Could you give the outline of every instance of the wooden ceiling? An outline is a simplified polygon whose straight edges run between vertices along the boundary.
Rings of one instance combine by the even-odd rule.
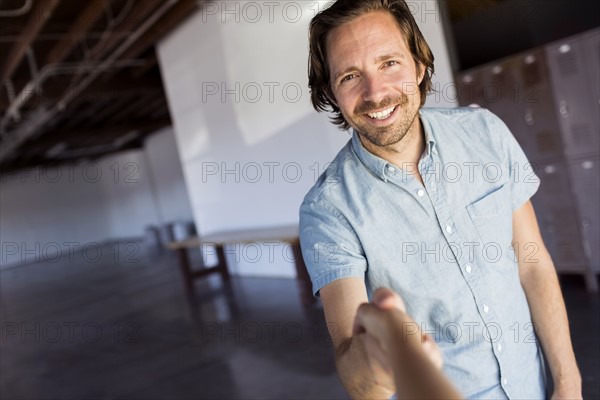
[[[451,22],[455,22],[472,15],[482,10],[492,7],[506,0],[446,0],[445,2],[449,13],[448,17]]]
[[[0,0],[0,173],[23,168],[76,161],[83,158],[92,159],[113,152],[141,146],[145,136],[171,123],[154,47],[157,42],[204,3],[198,0]]]

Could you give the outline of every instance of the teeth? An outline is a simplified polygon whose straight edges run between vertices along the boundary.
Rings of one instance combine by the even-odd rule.
[[[391,108],[384,110],[380,112],[372,113],[368,113],[367,115],[372,118],[375,119],[381,120],[386,118],[394,111],[395,107],[391,107]]]

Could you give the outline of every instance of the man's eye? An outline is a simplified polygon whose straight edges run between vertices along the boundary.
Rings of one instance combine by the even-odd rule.
[[[350,74],[345,76],[340,80],[340,84],[344,83],[353,79],[355,76],[354,74]]]
[[[398,62],[394,60],[391,60],[387,61],[383,64],[387,67],[392,66],[398,64]]]

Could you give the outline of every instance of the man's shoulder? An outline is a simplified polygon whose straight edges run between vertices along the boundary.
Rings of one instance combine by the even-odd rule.
[[[509,130],[500,118],[487,109],[479,107],[460,107],[458,108],[425,108],[421,109],[421,117],[429,126],[437,140],[454,143],[460,146],[467,146],[471,148],[491,147],[495,149],[499,149],[499,144],[502,138]]]
[[[304,198],[302,205],[315,202],[324,202],[335,203],[344,190],[344,186],[348,179],[360,172],[362,164],[356,155],[352,147],[351,139],[338,153],[332,161],[328,165],[324,172],[320,176]]]
[[[443,123],[453,122],[459,124],[471,123],[476,124],[486,124],[495,123],[499,118],[487,109],[479,107],[458,107],[456,108],[422,108],[420,111],[421,117],[431,122],[445,122]]]

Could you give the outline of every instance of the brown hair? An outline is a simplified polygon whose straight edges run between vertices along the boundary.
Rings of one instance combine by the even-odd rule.
[[[373,11],[386,11],[392,14],[405,37],[409,49],[417,66],[421,65],[425,68],[424,76],[419,86],[422,106],[425,102],[427,93],[432,89],[431,78],[434,72],[434,57],[411,12],[404,0],[337,0],[332,6],[317,14],[311,21],[309,31],[309,87],[313,106],[318,112],[331,110],[334,115],[331,120],[342,129],[346,130],[351,127],[344,118],[338,106],[332,101],[334,97],[331,87],[329,68],[326,51],[326,41],[330,31],[355,18]]]

